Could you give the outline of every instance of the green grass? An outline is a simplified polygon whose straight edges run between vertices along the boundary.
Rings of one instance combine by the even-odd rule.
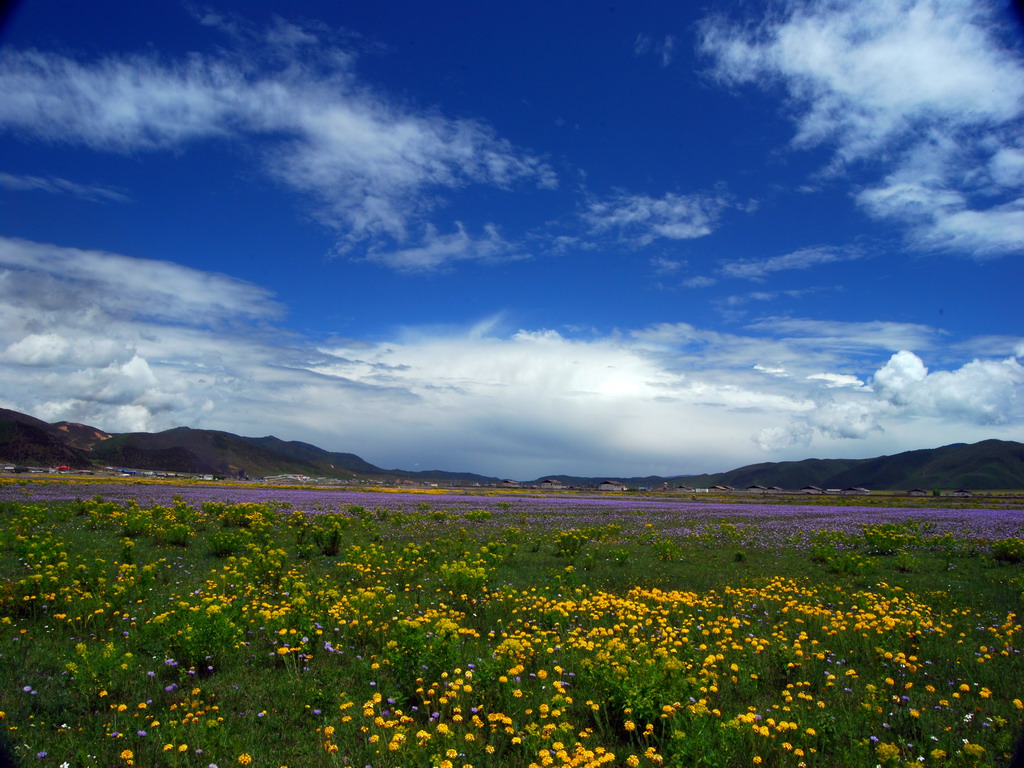
[[[782,766],[1006,765],[1024,715],[1024,668],[1020,659],[1023,544],[931,537],[910,526],[875,527],[858,536],[824,533],[770,549],[734,525],[709,525],[685,538],[672,538],[652,525],[628,536],[612,517],[604,525],[559,532],[532,529],[525,519],[505,527],[488,514],[457,515],[425,504],[415,513],[358,510],[316,517],[256,504],[137,508],[94,500],[61,505],[0,502],[0,727],[18,764],[45,766],[231,766],[501,766],[563,765]]]

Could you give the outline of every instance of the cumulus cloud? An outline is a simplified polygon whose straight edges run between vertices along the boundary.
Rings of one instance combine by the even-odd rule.
[[[1024,418],[1024,368],[1014,356],[1000,360],[974,360],[954,371],[929,372],[921,358],[909,351],[901,350],[892,356],[888,362],[875,373],[872,382],[873,389],[881,399],[908,413],[963,420],[984,425],[997,425],[1021,422]]]
[[[591,200],[583,214],[584,223],[595,233],[614,232],[623,241],[642,246],[648,245],[658,239],[681,240],[700,238],[711,233],[718,218],[727,203],[724,198],[714,195],[683,195],[668,193],[659,199],[640,194],[620,194],[607,200]]]
[[[953,431],[935,439],[944,442],[962,441],[965,434],[985,436],[993,428],[1011,428],[1006,437],[1013,440],[1024,420],[1024,369],[1015,355],[999,360],[973,360],[956,369],[930,372],[919,355],[907,350],[899,350],[874,373],[867,384],[851,376],[820,374],[807,377],[840,390],[827,397],[810,392],[808,396],[813,405],[784,425],[776,425],[760,430],[754,441],[764,450],[781,450],[789,446],[810,445],[817,438],[867,441],[874,435],[886,434],[891,437],[905,432],[908,424],[924,431],[923,422],[931,425],[936,435],[943,432],[934,425],[949,425]]]
[[[831,403],[817,407],[812,411],[808,419],[808,424],[827,437],[845,439],[864,439],[872,433],[882,430],[877,410],[869,403],[845,401],[843,402]]]
[[[482,122],[450,118],[398,104],[357,80],[351,55],[321,39],[322,30],[278,23],[266,34],[263,47],[213,55],[195,53],[183,60],[168,61],[146,54],[111,56],[89,61],[47,51],[6,49],[0,53],[0,127],[40,140],[82,145],[101,151],[122,153],[181,150],[198,141],[247,141],[263,156],[268,174],[317,202],[319,220],[339,230],[338,246],[342,251],[360,244],[388,241],[403,246],[412,223],[418,224],[435,204],[438,193],[476,184],[502,188],[524,181],[550,188],[558,181],[545,161],[510,144]]]
[[[709,19],[703,29],[702,48],[714,61],[714,76],[731,85],[755,84],[769,89],[780,84],[788,93],[797,130],[792,143],[798,148],[828,146],[835,152],[829,171],[837,174],[858,165],[870,172],[880,158],[893,170],[882,179],[867,182],[857,200],[871,215],[907,224],[914,245],[984,257],[1019,251],[1024,190],[1018,169],[1019,138],[1024,104],[1024,62],[1011,45],[1004,45],[998,12],[993,4],[961,0],[874,0],[853,4],[835,2],[813,3],[794,0],[776,3],[761,23],[741,27],[720,17]]]

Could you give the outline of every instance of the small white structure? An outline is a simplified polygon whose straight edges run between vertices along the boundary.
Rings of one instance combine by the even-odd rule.
[[[597,489],[603,491],[625,491],[626,487],[623,483],[613,480],[605,480],[598,484]]]
[[[565,485],[559,480],[552,478],[547,478],[539,482],[539,488],[546,490],[557,490],[564,489]]]

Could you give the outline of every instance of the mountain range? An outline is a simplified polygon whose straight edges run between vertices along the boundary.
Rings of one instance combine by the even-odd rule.
[[[282,440],[274,436],[245,437],[222,431],[180,427],[156,433],[109,433],[94,427],[66,421],[49,423],[17,411],[0,409],[0,463],[85,469],[108,466],[179,473],[253,478],[286,474],[349,480],[406,480],[466,484],[497,484],[501,478],[439,470],[411,471],[378,468],[354,454],[328,451],[307,443]],[[757,485],[795,490],[810,485],[826,488],[862,487],[872,490],[930,489],[1005,490],[1024,488],[1024,443],[992,439],[973,444],[956,444],[866,459],[813,459],[755,464],[715,474],[615,478],[632,487],[690,486],[705,487],[720,485],[742,488]],[[567,485],[592,486],[607,478],[549,475]]]

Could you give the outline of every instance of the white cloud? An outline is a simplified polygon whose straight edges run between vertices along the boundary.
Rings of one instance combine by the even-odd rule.
[[[620,194],[608,200],[591,200],[582,218],[593,233],[615,232],[624,241],[642,246],[647,245],[660,238],[675,240],[695,239],[710,234],[721,212],[727,204],[723,197],[712,195],[681,195],[669,192],[660,199],[638,194]]]
[[[730,277],[758,280],[773,272],[789,270],[803,270],[819,265],[859,259],[864,255],[858,250],[834,247],[810,247],[779,256],[762,259],[746,259],[723,262],[719,269],[720,274]]]
[[[993,182],[1002,187],[1013,188],[1019,188],[1024,185],[1024,150],[1013,147],[1004,147],[996,152],[989,161],[989,172]]]
[[[813,436],[812,431],[804,425],[802,430],[795,426],[789,427],[782,427],[775,426],[764,428],[753,437],[753,441],[763,453],[778,454],[786,451],[796,446],[808,445],[812,442]]]
[[[756,363],[753,367],[756,370],[769,376],[781,378],[789,378],[791,374],[787,371],[786,366]]]
[[[80,365],[88,367],[111,364],[126,357],[127,348],[111,340],[87,336],[66,336],[50,333],[31,333],[11,343],[2,354],[2,359],[22,365],[33,366],[50,366],[68,364]]]
[[[982,257],[1020,251],[1024,189],[1019,169],[1019,139],[1024,103],[1024,63],[1012,46],[1002,45],[998,13],[993,4],[966,0],[868,0],[856,4],[792,2],[777,3],[761,24],[741,28],[719,18],[706,21],[702,49],[714,59],[715,75],[728,84],[782,85],[788,92],[796,126],[795,147],[830,146],[835,152],[831,169],[835,174],[856,164],[870,173],[881,164],[895,169],[879,183],[869,183],[857,199],[870,214],[908,224],[914,245]]]
[[[409,468],[433,458],[438,468],[526,478],[552,473],[633,475],[715,471],[765,459],[760,447],[772,449],[772,460],[842,453],[853,440],[860,456],[973,439],[1018,436],[1023,423],[1021,362],[980,358],[952,370],[929,372],[902,342],[933,350],[940,335],[925,326],[776,319],[730,334],[679,322],[605,334],[536,328],[505,334],[496,315],[463,329],[412,328],[380,339],[325,343],[278,331],[269,323],[282,312],[267,291],[243,282],[159,262],[3,239],[0,255],[0,404],[54,421],[64,419],[89,423],[108,431],[159,430],[183,424],[253,435],[274,434],[360,455],[379,466]],[[1022,353],[1021,338],[1004,338],[1004,349]]]
[[[716,57],[717,75],[735,83],[780,80],[802,106],[796,143],[809,145],[833,141],[845,160],[859,159],[903,137],[910,130],[945,119],[957,125],[1010,121],[1019,115],[1024,87],[1019,60],[999,43],[991,28],[995,25],[993,6],[968,0],[868,0],[856,4],[784,2],[782,18],[770,13],[761,27],[740,29],[713,21],[705,26],[704,50]]]
[[[808,425],[827,437],[843,439],[864,439],[874,432],[882,431],[878,410],[871,402],[844,401],[827,403],[815,408],[807,418]]]
[[[864,386],[864,382],[855,376],[847,374],[827,373],[818,373],[805,377],[810,381],[821,381],[827,388],[859,388]]]
[[[147,55],[112,57],[87,62],[50,52],[6,50],[0,53],[0,127],[49,142],[79,144],[98,150],[123,153],[181,149],[201,140],[248,141],[263,154],[269,174],[316,200],[320,220],[338,229],[340,249],[362,243],[388,241],[404,245],[411,223],[418,223],[434,205],[437,192],[474,184],[504,187],[524,180],[549,189],[558,183],[553,172],[542,160],[518,149],[478,121],[448,118],[396,104],[358,81],[347,53],[317,41],[317,31],[278,22],[261,53],[197,54],[173,63]]]
[[[919,247],[971,254],[976,259],[1024,251],[1024,196],[1013,198],[1024,189],[1024,176],[1016,164],[1021,162],[1014,150],[1000,149],[986,164],[970,170],[957,156],[961,151],[959,145],[951,140],[927,143],[907,154],[897,170],[885,177],[880,184],[863,189],[855,199],[873,216],[901,221],[909,226],[913,242]],[[970,175],[977,179],[971,184],[957,186],[955,178]],[[1008,192],[1007,202],[992,202]]]

